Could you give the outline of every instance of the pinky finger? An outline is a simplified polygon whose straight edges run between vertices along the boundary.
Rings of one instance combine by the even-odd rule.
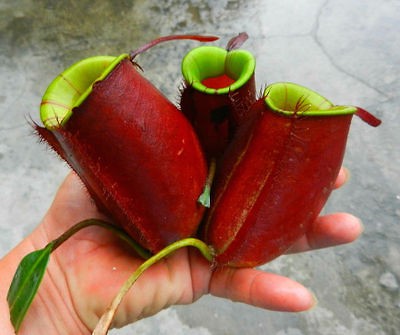
[[[333,187],[335,189],[339,188],[345,184],[348,180],[350,176],[350,173],[348,169],[344,167],[341,167],[336,180]]]

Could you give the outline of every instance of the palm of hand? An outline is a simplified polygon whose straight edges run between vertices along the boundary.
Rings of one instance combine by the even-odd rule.
[[[309,309],[315,303],[312,295],[301,285],[287,278],[253,269],[236,269],[230,268],[212,269],[207,261],[195,249],[185,248],[154,265],[144,273],[122,302],[115,319],[115,326],[122,326],[135,320],[155,314],[162,309],[175,304],[189,304],[205,294],[210,294],[268,309],[286,311],[299,311]],[[83,230],[74,236],[57,250],[52,257],[53,265],[49,266],[50,278],[56,278],[56,285],[65,287],[64,298],[69,299],[77,316],[87,328],[92,329],[123,283],[136,268],[142,263],[141,259],[118,238],[101,228],[91,227]],[[41,226],[42,233],[48,241],[53,239],[62,233],[75,223],[88,218],[103,218],[97,210],[82,184],[75,175],[71,174],[62,185],[52,205]],[[295,252],[344,243],[352,241],[359,235],[361,228],[359,221],[349,214],[342,213],[319,218],[308,235],[301,239],[291,250]],[[338,177],[337,187],[344,183],[345,178],[343,173]]]

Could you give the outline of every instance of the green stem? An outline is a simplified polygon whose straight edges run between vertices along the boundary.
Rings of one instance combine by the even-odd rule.
[[[213,253],[212,249],[199,239],[193,238],[186,238],[173,243],[169,245],[147,260],[139,266],[123,285],[118,293],[110,305],[100,319],[91,335],[105,335],[108,331],[117,309],[125,295],[137,280],[143,273],[146,270],[151,266],[180,248],[191,246],[197,248],[206,259],[211,262],[213,259]]]
[[[216,159],[212,158],[210,163],[208,176],[202,193],[199,197],[197,201],[202,205],[205,207],[209,208],[211,204],[211,199],[210,201],[211,195],[211,189],[213,181],[215,176],[216,168]]]
[[[52,251],[56,249],[63,243],[73,235],[82,229],[91,226],[97,226],[102,227],[112,232],[134,249],[137,254],[143,259],[147,259],[151,256],[149,252],[143,248],[137,243],[122,229],[112,224],[102,220],[98,219],[87,219],[78,223],[69,229],[57,238],[48,244],[53,244]]]

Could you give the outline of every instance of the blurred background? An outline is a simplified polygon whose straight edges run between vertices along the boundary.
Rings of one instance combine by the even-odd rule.
[[[336,334],[390,335],[399,334],[400,324],[400,125],[400,1],[312,0],[255,0],[239,1],[233,0],[101,1],[1,0],[0,8],[0,257],[12,248],[40,222],[68,169],[60,160],[35,138],[26,119],[32,118],[37,121],[41,97],[50,81],[67,67],[83,58],[96,55],[118,55],[129,51],[159,36],[180,33],[216,34],[222,38],[213,44],[223,47],[231,37],[242,31],[248,32],[250,38],[243,47],[253,53],[257,60],[256,78],[259,87],[278,81],[292,81],[311,88],[325,96],[336,104],[350,104],[362,106],[382,119],[384,123],[375,130],[354,117],[344,164],[351,170],[351,178],[347,185],[333,194],[326,207],[325,212],[348,211],[360,217],[366,226],[363,236],[354,244],[298,255],[284,256],[262,267],[266,271],[272,271],[299,281],[313,291],[319,300],[318,306],[310,312],[295,314],[271,312],[209,296],[204,297],[193,305],[173,307],[155,316],[111,333],[152,335],[177,334],[204,335],[275,334],[279,335]],[[147,77],[172,100],[176,102],[181,81],[180,64],[183,55],[198,43],[179,41],[157,46],[137,59]]]

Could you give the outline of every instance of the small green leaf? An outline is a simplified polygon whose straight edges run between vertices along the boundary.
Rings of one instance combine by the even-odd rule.
[[[210,162],[208,174],[202,193],[197,200],[201,205],[207,208],[211,207],[211,199],[210,201],[211,195],[211,189],[213,181],[215,176],[216,168],[216,159],[212,158]]]
[[[53,248],[53,243],[50,243],[44,248],[33,252],[25,256],[20,263],[17,269],[11,284],[7,295],[7,299],[10,311],[10,318],[15,330],[18,331],[27,311],[31,304],[33,299],[35,296],[44,275],[49,260],[50,254]]]
[[[202,193],[198,199],[197,201],[203,206],[207,208],[211,207],[210,206],[210,190],[211,192],[209,185],[206,185]]]

